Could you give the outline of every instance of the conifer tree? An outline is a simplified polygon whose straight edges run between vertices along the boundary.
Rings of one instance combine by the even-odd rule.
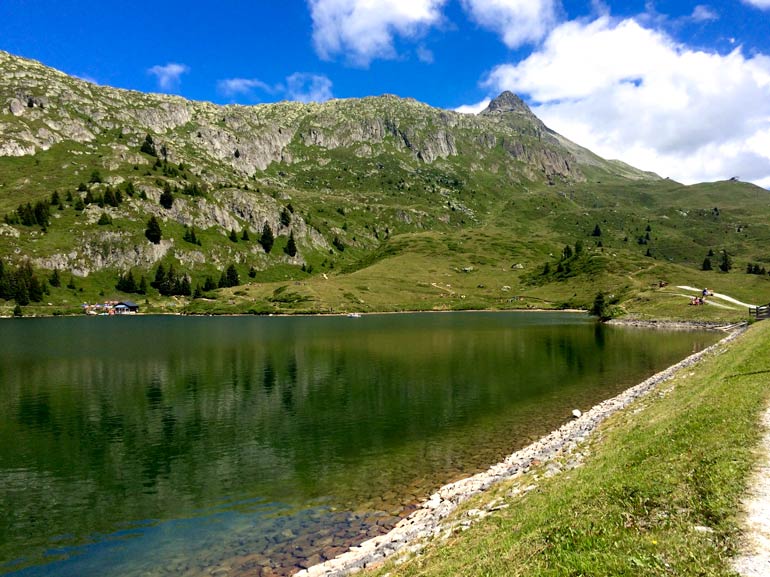
[[[293,233],[293,230],[289,236],[288,242],[284,249],[284,251],[288,256],[292,257],[296,256],[297,252],[297,248]]]
[[[140,151],[153,157],[157,157],[157,153],[155,145],[153,140],[151,136],[147,134],[144,141],[141,146]]]
[[[145,235],[148,240],[154,244],[159,244],[162,237],[162,233],[160,225],[158,221],[155,216],[151,216],[147,223],[147,227],[145,231]]]
[[[203,288],[204,292],[208,292],[216,289],[217,285],[214,280],[211,276],[207,276],[204,283]]]
[[[281,224],[285,227],[289,226],[291,222],[291,215],[288,209],[287,208],[283,208],[280,214],[280,220]]]
[[[719,269],[723,272],[727,273],[732,267],[732,261],[730,256],[726,250],[721,250],[721,260],[719,265]]]
[[[174,197],[169,184],[167,182],[159,199],[160,205],[166,209],[171,209],[174,201]]]
[[[265,252],[269,254],[271,251],[274,244],[274,237],[273,232],[268,223],[266,221],[263,227],[262,234],[259,241]]]
[[[240,284],[239,277],[238,273],[234,264],[230,264],[228,267],[226,272],[227,284],[228,287],[232,287],[236,286]]]

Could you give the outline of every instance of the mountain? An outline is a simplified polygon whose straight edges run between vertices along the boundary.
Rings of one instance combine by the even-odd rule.
[[[149,288],[146,305],[197,311],[368,310],[531,305],[541,298],[553,305],[586,305],[597,284],[577,280],[604,271],[629,273],[655,262],[698,269],[708,250],[727,249],[735,261],[770,263],[761,243],[769,235],[767,192],[738,181],[690,188],[619,162],[605,160],[547,128],[518,96],[505,91],[478,115],[461,114],[390,95],[307,104],[288,102],[253,106],[223,105],[103,87],[69,76],[38,63],[0,52],[0,215],[0,255],[9,271],[27,261],[40,278],[58,273],[74,288],[49,288],[52,306],[65,311],[79,300],[126,295],[115,288],[119,276],[157,280],[157,266],[173,267],[177,289],[183,280],[209,299],[164,299],[172,289]],[[567,274],[542,275],[549,259],[556,269],[564,246],[577,243],[586,248]],[[238,285],[213,290],[230,267]],[[145,234],[151,217],[160,225],[160,239]],[[612,252],[622,255],[623,265],[610,265]]]

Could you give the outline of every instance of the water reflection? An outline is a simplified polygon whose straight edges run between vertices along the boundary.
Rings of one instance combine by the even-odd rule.
[[[64,319],[4,323],[0,351],[0,508],[8,513],[0,521],[0,567],[24,575],[101,575],[119,565],[121,575],[157,574],[172,566],[171,574],[204,574],[225,562],[233,571],[254,572],[266,562],[278,572],[386,529],[436,486],[486,466],[561,423],[573,407],[587,407],[716,339],[703,333],[652,333],[598,326],[581,317],[561,315],[463,314],[311,319],[192,318]]]

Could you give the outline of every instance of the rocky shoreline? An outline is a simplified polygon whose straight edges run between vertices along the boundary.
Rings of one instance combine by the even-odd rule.
[[[295,577],[341,577],[379,564],[394,554],[420,551],[428,538],[441,536],[458,525],[467,526],[477,519],[485,516],[487,511],[469,510],[463,518],[450,524],[447,519],[461,504],[499,482],[514,479],[523,475],[533,467],[546,464],[546,474],[555,474],[564,468],[578,466],[580,455],[575,451],[606,418],[653,391],[658,385],[669,380],[683,369],[693,365],[742,333],[745,327],[739,327],[717,343],[652,376],[643,382],[595,406],[590,410],[539,440],[509,456],[503,461],[478,474],[444,486],[426,500],[410,515],[401,521],[388,533],[370,539],[334,558],[295,573]],[[679,323],[684,328],[721,328],[716,326],[707,327],[702,323]],[[566,465],[558,464],[556,460],[573,455]],[[671,323],[657,322],[652,326],[671,328]]]
[[[729,323],[713,321],[687,321],[665,320],[619,319],[613,319],[605,323],[609,325],[635,327],[648,329],[655,328],[669,330],[732,330],[746,325],[746,322]]]

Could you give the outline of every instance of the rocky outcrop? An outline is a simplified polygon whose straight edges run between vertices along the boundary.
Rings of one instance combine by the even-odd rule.
[[[93,272],[107,268],[126,270],[136,267],[148,269],[165,256],[174,246],[174,240],[163,240],[157,245],[144,240],[138,243],[134,242],[132,237],[119,233],[105,232],[98,239],[81,244],[78,248],[66,253],[59,253],[46,257],[32,260],[33,265],[40,268],[66,270],[79,277],[87,277]]]
[[[505,91],[490,102],[486,109],[479,114],[488,116],[509,113],[520,114],[534,116],[530,109],[522,99],[509,91]]]

